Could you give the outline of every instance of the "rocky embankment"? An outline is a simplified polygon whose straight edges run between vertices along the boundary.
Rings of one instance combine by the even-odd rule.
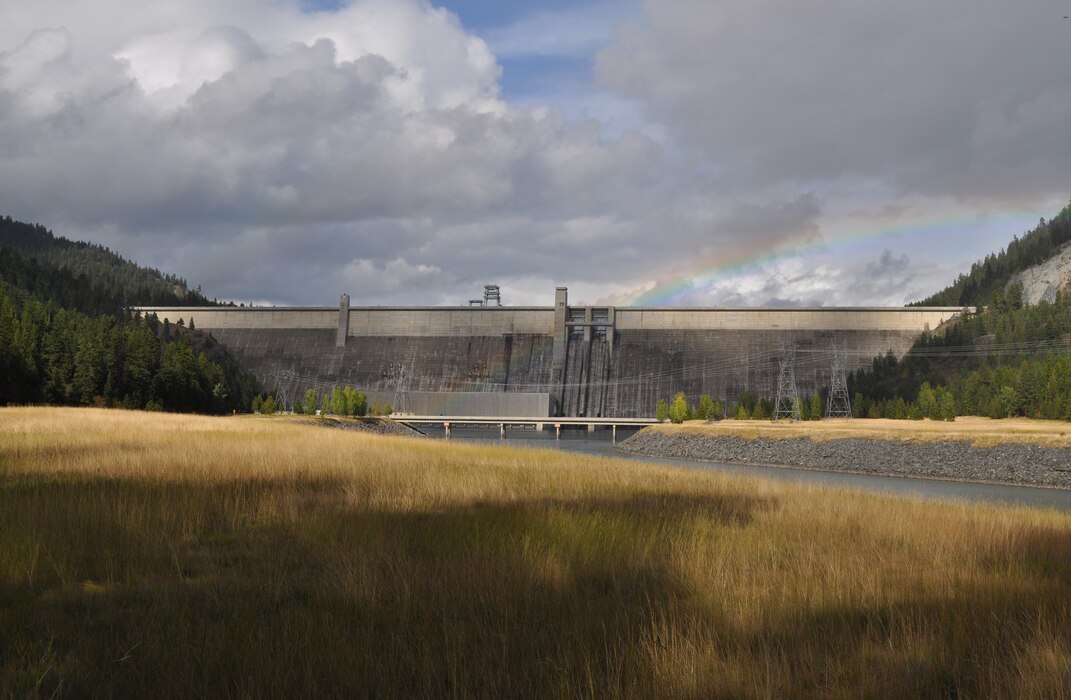
[[[422,437],[421,433],[403,424],[387,419],[340,420],[328,418],[320,423],[324,427],[357,431],[370,433],[414,437]]]
[[[737,464],[776,466],[806,469],[1049,487],[1071,489],[1071,448],[1044,447],[1026,444],[1004,444],[989,448],[976,448],[965,442],[952,441],[919,443],[909,443],[895,440],[843,439],[816,442],[806,438],[774,439],[748,439],[732,436],[658,430],[649,428],[639,432],[617,445],[621,451],[649,456]]]

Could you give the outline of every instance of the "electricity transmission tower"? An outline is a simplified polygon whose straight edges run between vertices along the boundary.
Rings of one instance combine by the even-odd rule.
[[[839,349],[835,342],[831,342],[832,358],[830,391],[827,403],[826,417],[831,418],[835,417],[852,418],[852,413],[850,399],[845,374],[845,370],[847,350],[846,346]]]
[[[281,406],[281,411],[285,413],[288,409],[293,407],[293,403],[289,394],[289,390],[291,386],[296,379],[295,373],[291,370],[284,370],[276,368],[271,375],[276,391],[277,397]]]
[[[388,379],[394,383],[395,390],[392,405],[393,409],[395,413],[411,413],[408,382],[412,375],[411,371],[400,363],[396,364],[392,363],[388,370]]]
[[[795,421],[801,421],[801,415],[794,370],[796,347],[795,343],[786,344],[783,340],[781,346],[781,357],[779,363],[778,387],[776,403],[774,409],[773,420],[777,421],[785,418]]]

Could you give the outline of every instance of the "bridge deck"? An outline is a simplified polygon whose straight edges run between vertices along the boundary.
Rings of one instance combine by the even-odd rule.
[[[437,416],[393,415],[392,420],[403,423],[428,424],[438,424],[449,423],[453,425],[488,425],[492,424],[519,425],[541,424],[548,425],[561,425],[638,426],[653,425],[659,422],[654,418],[562,417],[550,417],[546,416],[532,417],[454,416]]]

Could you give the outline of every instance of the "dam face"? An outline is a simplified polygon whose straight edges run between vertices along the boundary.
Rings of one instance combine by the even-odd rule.
[[[410,393],[427,398],[435,393],[496,393],[486,398],[501,411],[545,404],[550,415],[598,417],[651,417],[660,398],[670,400],[682,390],[694,405],[702,393],[731,402],[746,390],[767,398],[776,394],[781,343],[796,345],[795,378],[801,397],[829,385],[833,342],[847,351],[846,370],[867,366],[876,355],[890,351],[900,357],[925,330],[935,330],[961,313],[961,308],[921,308],[695,309],[569,306],[565,288],[557,288],[554,307],[351,307],[345,295],[338,307],[300,308],[264,307],[137,308],[174,324],[180,320],[210,334],[269,389],[286,393],[291,402],[308,388],[323,389],[349,385],[385,402]]]

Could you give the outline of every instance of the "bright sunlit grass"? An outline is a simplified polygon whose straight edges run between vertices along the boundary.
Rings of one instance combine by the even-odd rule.
[[[259,417],[209,418],[116,411],[32,408],[0,410],[0,696],[254,696],[335,695],[389,697],[706,696],[1057,696],[1071,692],[1071,515],[1052,512],[906,500],[552,452],[375,436]]]
[[[817,421],[724,420],[715,422],[693,421],[680,425],[667,424],[656,426],[656,430],[701,433],[713,436],[735,436],[747,439],[785,439],[805,437],[815,441],[842,439],[868,439],[913,442],[957,441],[968,442],[977,447],[989,447],[1007,443],[1032,444],[1053,447],[1071,447],[1071,422],[1021,418],[995,419],[962,415],[952,422],[925,420],[861,419],[828,419]]]

